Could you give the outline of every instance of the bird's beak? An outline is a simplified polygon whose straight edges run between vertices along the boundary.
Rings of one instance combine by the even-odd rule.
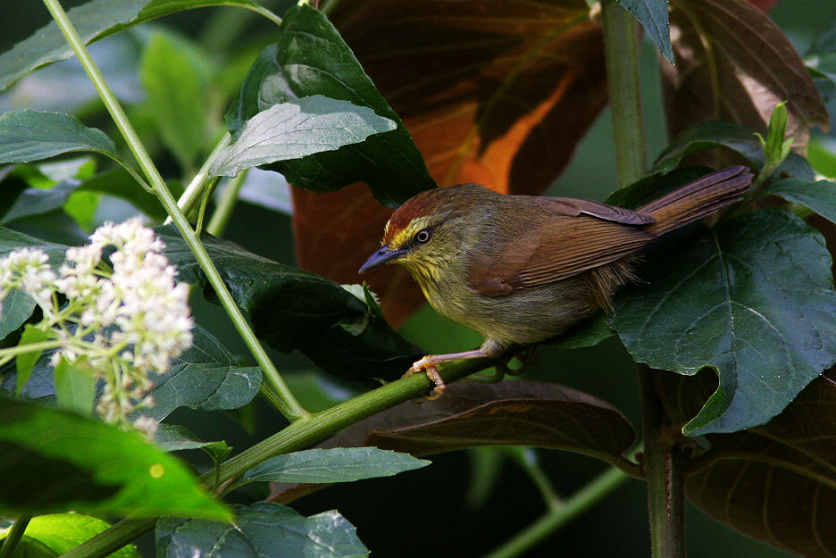
[[[392,249],[385,245],[383,245],[369,257],[366,261],[360,268],[358,272],[361,274],[368,270],[372,269],[401,256],[408,251],[404,249]]]

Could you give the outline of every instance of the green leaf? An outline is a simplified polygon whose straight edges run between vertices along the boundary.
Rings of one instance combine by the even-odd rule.
[[[108,136],[98,129],[85,127],[79,120],[71,115],[45,111],[25,110],[17,112],[7,112],[0,115],[0,163],[14,163],[36,161],[71,152],[90,151],[108,154],[115,157],[115,146]]]
[[[319,95],[315,95],[278,104],[258,113],[247,121],[234,142],[220,153],[211,171],[213,175],[234,176],[243,170],[255,166],[284,160],[301,158],[315,153],[336,150],[344,146],[363,142],[371,135],[396,129],[397,125],[390,119],[378,116],[371,109]]]
[[[100,195],[93,192],[82,192],[76,191],[71,194],[62,209],[77,222],[76,223],[86,232],[91,233],[95,227],[95,216],[99,205]]]
[[[836,178],[836,139],[826,136],[814,136],[809,143],[807,155],[811,165],[816,169],[816,171],[829,178]]]
[[[224,440],[218,441],[206,442],[198,440],[194,434],[185,427],[180,425],[173,425],[161,423],[157,428],[154,441],[158,446],[168,452],[199,449],[205,451],[216,463],[222,460],[233,450]]]
[[[608,316],[600,314],[575,326],[574,326],[554,341],[555,345],[561,349],[580,349],[595,346],[607,339],[615,334],[615,332],[610,325]]]
[[[142,412],[158,420],[162,420],[178,407],[184,406],[205,411],[235,409],[243,406],[250,402],[258,392],[261,384],[261,373],[258,367],[241,365],[227,349],[208,330],[196,325],[193,330],[193,345],[176,360],[167,374],[155,378],[155,386],[151,393],[155,402],[155,406]]]
[[[739,125],[725,122],[708,121],[694,125],[677,136],[668,148],[662,152],[653,167],[652,172],[659,172],[666,173],[677,167],[682,159],[688,155],[708,149],[722,147],[730,149],[736,152],[746,159],[751,166],[758,169],[764,165],[764,155],[759,141],[751,131]]]
[[[205,521],[174,519],[161,519],[157,524],[156,535],[157,557],[170,558],[187,555],[192,558],[208,558],[212,556],[222,556],[226,558],[282,558],[293,557],[318,558],[356,558],[368,556],[369,552],[356,535],[355,528],[336,511],[328,511],[309,517],[301,516],[290,507],[267,502],[245,506],[235,506],[236,526],[232,526]]]
[[[763,424],[783,410],[809,382],[836,361],[836,299],[830,267],[831,259],[821,235],[792,214],[782,210],[768,210],[736,217],[701,233],[685,245],[668,245],[668,250],[655,256],[638,272],[652,286],[634,287],[617,296],[614,326],[633,359],[655,368],[692,376],[705,366],[714,368],[719,377],[719,386],[697,415],[682,430],[692,436],[718,432],[732,432]]]
[[[207,93],[209,82],[209,71],[205,62],[206,57],[191,43],[170,33],[155,32],[146,43],[140,66],[140,78],[147,95],[147,106],[166,146],[170,149],[184,169],[192,168],[208,137],[207,112]]]
[[[48,189],[31,188],[24,190],[3,215],[0,219],[0,224],[7,224],[13,221],[39,215],[43,215],[61,208],[66,204],[71,195],[75,192],[79,185],[77,181],[59,183]]]
[[[43,353],[43,350],[39,350],[21,354],[15,359],[17,375],[17,380],[16,393],[19,395],[31,375],[33,367]],[[37,343],[47,340],[50,333],[32,325],[26,325],[18,343],[19,346]]]
[[[618,3],[631,13],[642,25],[649,38],[653,41],[662,56],[672,64],[675,64],[674,56],[670,36],[670,28],[667,4],[667,0],[618,0]]]
[[[436,186],[427,170],[422,157],[400,119],[378,91],[338,32],[321,12],[307,5],[297,5],[288,10],[284,17],[277,43],[266,48],[254,64],[241,88],[238,100],[227,115],[227,122],[233,132],[240,130],[246,120],[270,106],[313,95],[322,95],[372,109],[377,114],[397,123],[397,131],[372,136],[365,142],[295,160],[275,163],[269,167],[282,173],[293,185],[318,191],[333,191],[357,181],[366,182],[377,199],[385,205],[396,206],[418,192]]]
[[[68,16],[75,26],[82,40],[87,44],[143,22],[190,9],[217,6],[255,7],[260,5],[250,0],[120,0],[116,3],[112,0],[93,0],[68,11]],[[71,57],[74,53],[53,21],[45,26],[10,50],[0,55],[0,90],[5,89],[20,78],[38,67]]]
[[[156,197],[140,186],[128,172],[121,168],[115,168],[83,181],[77,189],[76,194],[84,192],[107,194],[127,201],[150,217],[159,221],[163,220],[167,215]],[[169,186],[175,196],[174,189]]]
[[[280,351],[301,350],[326,371],[350,377],[397,378],[421,355],[421,351],[398,336],[383,319],[371,316],[361,335],[351,335],[340,324],[350,324],[367,319],[369,311],[366,305],[336,283],[317,275],[258,256],[230,242],[207,236],[203,238],[204,245],[236,302],[251,318],[257,335]],[[166,245],[166,256],[178,268],[180,280],[206,285],[205,277],[190,252],[174,229],[169,226],[155,229]]]
[[[3,339],[11,333],[19,328],[31,315],[36,305],[35,301],[28,295],[17,289],[12,289],[2,301],[0,308],[0,339]]]
[[[227,521],[231,519],[229,511],[204,491],[199,482],[180,462],[147,442],[137,432],[124,432],[115,427],[73,413],[40,406],[27,401],[4,400],[0,406],[0,468],[5,478],[15,481],[0,484],[0,514],[38,514],[72,509],[83,513],[135,517],[182,516]]]
[[[83,542],[104,531],[110,527],[108,523],[96,517],[74,513],[65,513],[61,514],[50,514],[38,516],[31,519],[28,524],[23,538],[18,545],[23,552],[22,556],[30,557],[30,550],[29,545],[42,545],[50,551],[49,556],[63,555]],[[114,558],[142,558],[134,545],[127,545],[107,556]],[[6,537],[7,533],[0,533],[0,540]]]
[[[96,392],[96,378],[90,370],[83,370],[69,363],[63,357],[54,370],[55,391],[58,404],[61,408],[87,415],[92,413]]]
[[[792,178],[770,182],[765,191],[779,196],[792,203],[799,203],[832,222],[836,222],[836,184],[826,180],[814,182],[808,182]]]
[[[242,481],[247,482],[317,483],[348,482],[371,478],[386,477],[410,470],[421,468],[430,465],[430,461],[415,458],[408,454],[368,447],[356,448],[311,449],[281,455],[268,459],[244,474]]]

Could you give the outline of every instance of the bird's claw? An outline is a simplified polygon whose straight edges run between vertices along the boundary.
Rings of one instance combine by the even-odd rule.
[[[434,384],[432,391],[425,397],[429,400],[435,400],[442,396],[446,389],[446,385],[437,368],[432,358],[428,355],[416,361],[404,375],[404,377],[412,375],[417,373],[424,372],[429,380]]]

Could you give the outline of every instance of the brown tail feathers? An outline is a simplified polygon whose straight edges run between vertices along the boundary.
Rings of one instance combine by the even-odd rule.
[[[753,176],[750,170],[744,166],[733,166],[712,173],[682,187],[638,209],[638,213],[649,214],[656,222],[644,229],[656,235],[660,235],[683,226],[710,215],[722,208],[740,200],[742,195],[750,186]]]

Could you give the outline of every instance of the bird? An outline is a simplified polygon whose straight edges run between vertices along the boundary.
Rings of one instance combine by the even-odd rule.
[[[746,166],[733,166],[711,173],[635,210],[578,198],[501,194],[473,183],[422,191],[405,201],[388,219],[380,246],[359,269],[360,274],[386,264],[402,264],[418,284],[429,304],[440,314],[480,333],[485,340],[478,349],[455,353],[427,355],[415,362],[405,375],[424,371],[435,386],[433,396],[442,394],[445,386],[436,366],[455,360],[501,357],[513,347],[531,345],[559,336],[572,326],[600,311],[613,313],[612,296],[620,286],[638,281],[635,269],[642,250],[661,236],[704,218],[742,199],[752,181],[752,173]]]

